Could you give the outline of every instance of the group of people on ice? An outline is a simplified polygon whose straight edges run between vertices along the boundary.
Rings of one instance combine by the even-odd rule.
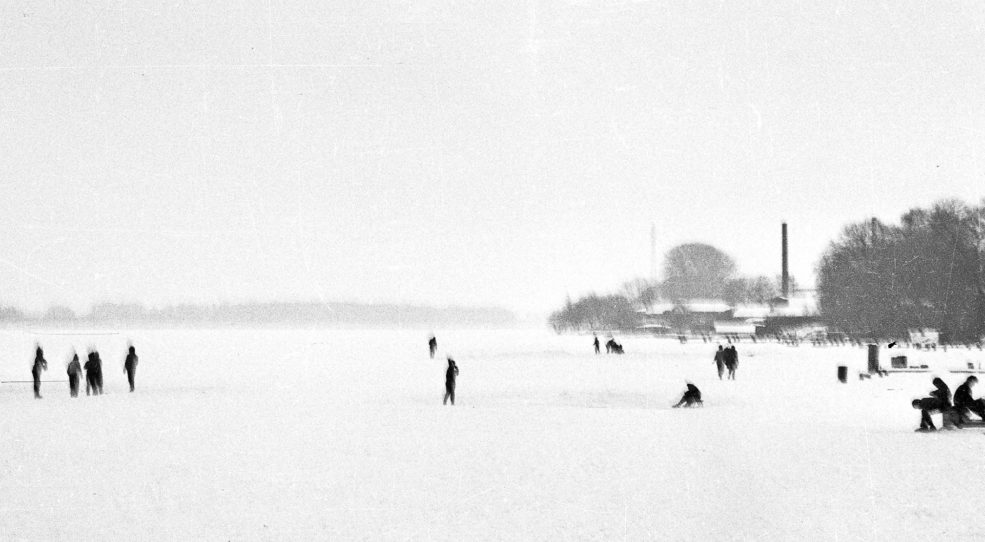
[[[623,354],[624,352],[622,345],[616,342],[614,338],[610,337],[608,341],[605,344],[607,354]],[[594,338],[593,343],[595,354],[600,354],[600,343],[597,334]]]
[[[971,390],[978,381],[977,377],[971,375],[956,390],[953,396],[953,403],[951,392],[946,383],[940,377],[935,377],[932,382],[935,389],[929,393],[929,397],[914,399],[912,403],[913,408],[921,411],[921,419],[920,426],[917,431],[933,431],[937,429],[931,417],[931,413],[942,413],[942,429],[961,428],[971,420],[968,413],[974,413],[985,422],[985,400],[972,398]]]
[[[86,395],[101,395],[103,391],[103,384],[102,361],[98,352],[93,350],[88,353],[88,360],[84,365],[80,364],[78,353],[73,353],[73,357],[66,368],[71,397],[78,397],[80,381],[84,375],[86,386]],[[39,344],[36,348],[36,355],[32,369],[34,392],[35,399],[41,399],[41,375],[49,367],[42,348]],[[135,347],[130,346],[124,364],[124,372],[127,376],[131,393],[135,388],[135,372],[138,361],[138,357],[135,352]]]

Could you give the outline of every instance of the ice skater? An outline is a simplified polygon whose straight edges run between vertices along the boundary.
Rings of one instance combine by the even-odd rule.
[[[718,345],[718,350],[715,354],[714,358],[714,362],[717,367],[718,375],[720,380],[724,379],[723,378],[725,363],[725,353],[721,344]]]
[[[34,395],[36,399],[41,399],[42,397],[40,393],[41,381],[41,373],[47,370],[48,365],[44,357],[42,348],[38,345],[36,349],[36,356],[32,368],[33,383]]]
[[[593,345],[594,347],[594,351],[596,355],[600,354],[600,343],[598,338],[596,334],[594,337]]]
[[[73,358],[67,367],[67,373],[69,380],[71,397],[78,397],[80,379],[82,372],[82,370],[77,353],[73,353]]]
[[[435,336],[431,335],[428,342],[429,350],[431,359],[434,359],[435,354],[437,350],[437,341]]]
[[[446,405],[450,398],[451,403],[454,407],[455,401],[455,397],[456,379],[459,373],[459,369],[454,360],[450,357],[447,358],[448,363],[448,367],[446,371],[446,384],[445,382],[446,392],[442,405]]]
[[[687,383],[687,389],[682,396],[681,400],[677,404],[673,405],[673,408],[677,408],[683,406],[687,408],[693,407],[697,405],[703,405],[700,390],[693,383]]]
[[[135,372],[138,361],[138,357],[135,352],[135,347],[131,345],[124,364],[124,371],[127,376],[131,394],[135,388]]]
[[[971,390],[978,381],[977,377],[973,376],[969,376],[964,383],[957,388],[954,394],[954,406],[961,418],[962,423],[967,420],[967,416],[969,411],[974,413],[985,421],[985,401],[981,398],[977,399],[973,399],[971,395]]]

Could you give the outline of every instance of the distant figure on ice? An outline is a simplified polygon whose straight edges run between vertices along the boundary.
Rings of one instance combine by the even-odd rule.
[[[725,350],[725,364],[728,371],[728,379],[735,380],[735,373],[738,363],[738,355],[734,345],[730,345]]]
[[[88,360],[84,366],[86,373],[86,387],[87,395],[101,395],[103,390],[102,383],[101,361],[98,352],[93,351],[88,354]]]
[[[607,354],[624,354],[623,348],[620,344],[615,341],[614,338],[610,338],[606,343]]]
[[[718,349],[714,357],[714,363],[716,364],[718,373],[719,379],[722,380],[724,372],[725,362],[725,352],[723,349],[722,345],[719,344]]]
[[[683,405],[684,407],[689,408],[694,406],[703,404],[700,390],[693,383],[687,383],[687,389],[678,403],[672,406],[673,408],[677,408]]]
[[[450,357],[447,358],[448,363],[448,367],[446,371],[446,384],[445,382],[446,392],[443,402],[443,405],[447,404],[449,398],[453,407],[455,403],[455,397],[456,379],[459,373],[459,370],[454,360]]]
[[[429,350],[430,354],[430,358],[433,359],[437,350],[437,341],[435,336],[431,335],[428,342]]]
[[[973,399],[971,395],[971,390],[978,381],[977,377],[973,376],[969,376],[964,383],[957,388],[954,395],[954,405],[962,421],[966,420],[969,411],[974,413],[985,421],[985,400],[981,399]]]
[[[36,399],[41,399],[42,397],[40,393],[41,381],[41,373],[47,369],[47,362],[44,358],[42,347],[37,346],[35,359],[33,365],[32,370],[34,394]]]
[[[600,354],[600,343],[598,338],[596,334],[594,337],[593,343],[594,349],[596,355]]]
[[[138,357],[135,352],[135,347],[131,345],[124,364],[124,371],[127,376],[130,388],[130,392],[133,392],[135,387],[135,372],[138,361]]]
[[[68,364],[67,373],[69,380],[71,397],[78,397],[80,378],[82,374],[82,370],[77,353],[73,353],[73,360]]]

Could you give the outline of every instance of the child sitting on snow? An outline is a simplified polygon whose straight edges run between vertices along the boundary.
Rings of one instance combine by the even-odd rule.
[[[690,407],[697,405],[702,404],[701,393],[699,389],[694,385],[690,383],[687,383],[687,390],[683,395],[681,399],[677,404],[673,405],[673,408],[677,408],[681,406]]]

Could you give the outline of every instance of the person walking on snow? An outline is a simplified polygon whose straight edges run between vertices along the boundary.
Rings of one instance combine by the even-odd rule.
[[[428,342],[429,350],[430,354],[430,358],[433,359],[437,350],[437,343],[435,335],[431,335]]]
[[[455,403],[455,397],[456,379],[459,373],[459,370],[454,360],[450,357],[448,357],[448,367],[446,371],[446,384],[445,382],[446,392],[443,402],[443,405],[447,404],[450,397],[453,407]]]
[[[40,393],[41,381],[41,373],[47,369],[47,362],[44,358],[42,347],[37,346],[36,353],[36,357],[33,364],[32,370],[34,394],[36,399],[41,399],[42,397]]]
[[[600,343],[598,338],[596,334],[594,337],[593,346],[594,344],[594,350],[596,355],[600,354]]]
[[[725,349],[725,364],[728,371],[728,379],[735,380],[735,373],[738,363],[738,355],[734,345],[731,345]]]
[[[93,351],[88,354],[88,362],[83,366],[86,372],[86,387],[87,395],[98,395],[102,394],[102,385],[101,362],[98,352]]]
[[[715,365],[716,363],[719,379],[722,380],[723,378],[725,359],[725,353],[723,349],[722,345],[718,345],[718,351],[715,353],[714,360]]]
[[[129,352],[124,363],[124,371],[127,376],[130,388],[130,392],[133,392],[135,387],[135,372],[138,361],[138,357],[135,352],[135,347],[131,345],[129,348]]]
[[[70,393],[71,397],[77,397],[78,395],[80,378],[82,374],[82,370],[77,353],[73,353],[73,360],[68,364],[67,371],[70,387]]]

